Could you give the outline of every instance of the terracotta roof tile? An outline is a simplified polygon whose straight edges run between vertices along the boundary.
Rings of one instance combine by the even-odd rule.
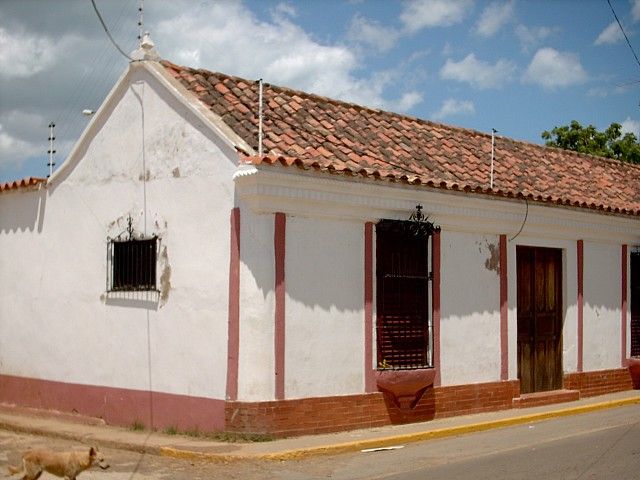
[[[245,160],[255,163],[278,163],[336,173],[364,175],[372,178],[426,185],[430,187],[523,198],[561,205],[571,205],[640,216],[640,166],[514,140],[504,137],[496,137],[494,168],[494,188],[490,190],[491,135],[356,105],[264,83],[264,138],[271,140],[264,144],[264,157],[249,157]],[[258,84],[241,78],[179,66],[163,60],[164,68],[214,112],[256,151],[258,135]]]
[[[41,184],[45,183],[48,180],[45,178],[33,177],[29,177],[23,179],[4,183],[0,183],[0,192],[12,190],[23,189],[32,189]]]

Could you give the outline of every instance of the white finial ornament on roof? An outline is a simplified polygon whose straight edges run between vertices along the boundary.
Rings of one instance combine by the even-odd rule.
[[[134,50],[131,54],[131,58],[134,60],[151,60],[156,61],[160,60],[160,57],[157,51],[156,51],[154,42],[151,39],[149,32],[145,32],[143,36],[142,40],[138,49]]]

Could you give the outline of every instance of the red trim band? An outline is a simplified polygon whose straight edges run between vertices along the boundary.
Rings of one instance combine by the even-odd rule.
[[[278,211],[275,215],[274,247],[275,257],[275,333],[274,337],[275,345],[275,399],[280,400],[285,399],[285,291],[285,259],[286,237],[286,215]]]
[[[432,258],[433,280],[432,288],[433,304],[433,361],[436,374],[434,382],[434,386],[440,386],[441,382],[440,355],[440,333],[441,285],[441,234],[438,230],[432,237]]]
[[[627,364],[627,303],[628,299],[627,295],[628,285],[628,247],[625,243],[623,246],[622,244],[621,259],[622,278],[621,285],[622,290],[621,295],[621,364],[624,368]]]
[[[229,284],[228,327],[227,377],[226,394],[227,400],[237,400],[238,390],[239,362],[239,313],[240,301],[239,297],[240,285],[240,208],[232,208],[230,218],[230,251]]]
[[[500,339],[501,361],[501,380],[507,380],[509,375],[508,368],[508,287],[507,238],[505,234],[499,236],[500,270]]]
[[[577,243],[577,371],[582,373],[583,369],[583,309],[584,279],[584,244],[583,240],[578,240]]]
[[[373,309],[372,305],[373,299],[373,222],[366,222],[364,232],[364,331],[364,372],[365,392],[373,392],[377,391],[374,373],[373,360]]]

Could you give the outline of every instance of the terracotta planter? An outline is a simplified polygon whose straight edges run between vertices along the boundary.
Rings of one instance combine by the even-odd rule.
[[[413,409],[417,404],[428,387],[432,386],[435,378],[436,370],[432,368],[427,369],[405,370],[380,370],[376,371],[376,382],[378,389],[389,397],[398,408],[403,409]]]
[[[640,389],[640,358],[632,357],[627,360],[627,364],[628,368],[632,381],[634,389]]]

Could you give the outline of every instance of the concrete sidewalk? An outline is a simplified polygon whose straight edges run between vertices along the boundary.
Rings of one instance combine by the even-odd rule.
[[[0,405],[0,429],[11,431],[72,440],[80,443],[171,457],[214,462],[229,462],[243,460],[285,460],[317,455],[335,454],[373,448],[380,448],[522,424],[628,405],[640,405],[640,392],[634,390],[583,399],[574,402],[522,409],[518,409],[433,420],[428,422],[372,428],[338,433],[307,436],[265,442],[243,443],[231,443],[212,441],[203,437],[172,435],[156,432],[135,431],[106,425],[101,420],[67,414],[54,414],[4,405]]]

